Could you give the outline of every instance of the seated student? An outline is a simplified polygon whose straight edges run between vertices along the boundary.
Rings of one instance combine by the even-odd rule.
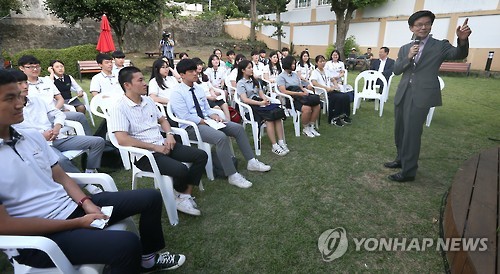
[[[246,57],[242,54],[238,54],[237,56],[236,54],[235,60],[234,67],[228,75],[227,78],[229,78],[229,81],[226,80],[226,82],[231,84],[231,87],[236,88],[236,79],[238,70],[236,69],[239,62],[246,59]]]
[[[114,62],[112,70],[112,73],[117,76],[119,71],[123,68],[124,68],[125,56],[125,55],[122,51],[118,50],[117,50],[112,53],[113,60]]]
[[[219,89],[223,89],[224,85],[224,81],[227,73],[225,67],[225,65],[221,66],[220,58],[216,55],[214,54],[209,57],[207,67],[204,72],[206,76],[207,75],[212,86]]]
[[[289,153],[287,145],[284,141],[284,133],[282,121],[283,117],[276,119],[264,118],[262,115],[272,110],[262,108],[270,105],[270,100],[265,95],[256,79],[252,76],[253,72],[252,64],[249,60],[244,60],[237,65],[238,72],[236,93],[241,97],[242,102],[252,106],[253,113],[255,120],[260,124],[263,120],[266,124],[266,131],[272,145],[272,152],[280,156],[283,156]],[[278,138],[278,142],[276,142],[276,134]]]
[[[198,80],[195,84],[201,87],[204,91],[210,107],[213,108],[219,109],[223,111],[226,118],[229,118],[230,116],[228,105],[225,100],[220,98],[223,93],[225,97],[224,90],[218,88],[214,88],[211,83],[208,76],[203,72],[203,61],[199,58],[196,57],[192,59],[197,65]]]
[[[388,57],[389,52],[389,48],[387,47],[381,47],[379,51],[379,59],[374,59],[371,63],[370,70],[374,70],[378,71],[382,73],[386,79],[388,81],[393,72],[394,68],[395,60]],[[381,80],[377,80],[377,85],[381,86],[380,87],[379,92],[382,93],[384,86],[382,81]]]
[[[180,75],[176,71],[169,66],[167,57],[161,59],[157,59],[153,64],[151,77],[149,83],[148,93],[151,98],[156,102],[163,104],[168,104],[169,100],[171,89],[180,83],[177,79],[177,75],[180,79]]]
[[[228,59],[225,63],[226,66],[226,70],[229,71],[233,70],[235,67],[235,61],[236,55],[234,51],[232,50],[228,50],[230,51],[227,51],[226,55]]]
[[[265,49],[261,49],[259,52],[259,57],[258,61],[262,63],[263,65],[267,65],[269,61],[269,60],[266,56],[266,51]]]
[[[326,61],[324,55],[317,55],[315,60],[317,67],[316,69],[312,71],[310,79],[313,85],[314,86],[324,88],[328,93],[329,108],[328,111],[328,121],[332,124],[341,127],[345,124],[351,124],[350,113],[350,98],[348,94],[340,92],[340,88],[338,84],[334,78],[330,76],[329,72],[324,69]]]
[[[258,51],[255,50],[251,52],[251,60],[253,64],[253,77],[259,80],[262,78],[265,71],[265,65],[261,62],[259,62],[260,55],[259,55]]]
[[[350,69],[352,65],[352,70],[353,69],[354,69],[357,63],[357,52],[355,48],[352,48],[350,53],[347,58],[346,64],[348,69]]]
[[[100,167],[101,159],[105,144],[105,140],[100,137],[90,136],[66,136],[60,134],[60,130],[64,124],[66,116],[59,110],[50,105],[45,104],[39,97],[28,95],[28,84],[26,75],[20,71],[14,70],[10,73],[17,81],[19,90],[21,91],[21,96],[25,103],[23,110],[24,121],[12,126],[17,129],[32,129],[41,133],[47,142],[51,142],[54,150],[59,157],[59,162],[62,168],[67,172],[80,172],[80,170],[74,166],[70,160],[64,156],[61,152],[72,150],[89,150],[87,162],[87,167],[86,172],[97,172],[96,169]]]
[[[48,70],[50,73],[50,78],[54,81],[54,85],[56,86],[64,100],[65,103],[74,106],[78,112],[85,113],[86,109],[84,104],[77,98],[71,100],[73,97],[71,93],[72,91],[77,92],[77,97],[82,97],[84,92],[82,88],[78,84],[71,75],[65,74],[65,67],[63,62],[59,60],[50,61]]]
[[[301,81],[302,86],[307,88],[307,89],[311,90],[313,89],[311,85],[310,86],[309,78],[311,73],[314,69],[314,65],[310,63],[310,59],[309,52],[305,50],[301,52],[300,56],[300,60],[297,62],[296,67],[296,71]]]
[[[166,252],[158,253],[165,246],[161,222],[163,204],[160,193],[153,189],[113,192],[104,192],[87,197],[75,182],[59,166],[57,156],[50,148],[41,134],[34,130],[16,130],[11,126],[23,121],[22,110],[25,102],[16,83],[17,81],[8,71],[0,70],[0,162],[0,173],[4,175],[0,181],[0,235],[29,235],[42,236],[53,240],[73,265],[90,264],[106,264],[106,273],[127,274],[179,268],[185,261],[185,256]],[[96,219],[109,219],[101,211],[101,206],[113,206],[113,211],[108,223],[112,225],[132,215],[140,214],[140,235],[127,231],[103,230],[94,228],[91,224]],[[13,258],[20,263],[39,268],[54,267],[53,263],[43,251],[32,249],[17,249],[19,254]]]
[[[185,59],[189,59],[189,55],[185,52],[181,52],[180,54],[179,52],[179,59],[182,59],[180,60]]]
[[[198,186],[205,168],[208,157],[204,151],[177,143],[171,130],[169,123],[157,108],[153,101],[147,95],[147,86],[141,71],[135,67],[128,67],[121,70],[119,74],[119,81],[125,93],[110,111],[109,130],[115,134],[117,140],[120,145],[138,147],[152,151],[161,174],[174,177],[174,188],[178,193],[176,197],[177,209],[184,213],[197,216],[201,214],[191,194],[194,186]],[[144,156],[135,163],[141,170],[152,171],[148,158]],[[161,134],[158,123],[166,133],[166,139]],[[193,163],[189,168],[181,162]]]
[[[115,95],[118,97],[122,95],[123,91],[120,86],[118,82],[117,75],[113,74],[113,61],[112,63],[113,58],[107,54],[100,53],[96,56],[96,60],[102,71],[92,77],[90,85],[90,91],[92,94],[94,96],[101,93],[111,96]]]
[[[238,173],[233,163],[229,136],[234,136],[243,155],[248,162],[247,167],[248,171],[257,171],[264,172],[269,171],[271,167],[262,163],[256,159],[250,145],[245,131],[242,125],[229,121],[225,122],[226,126],[218,130],[207,125],[206,120],[211,119],[217,122],[223,122],[223,119],[213,112],[209,106],[203,90],[198,86],[193,84],[198,80],[197,64],[192,60],[186,59],[179,62],[177,69],[182,78],[182,82],[173,92],[171,96],[172,109],[175,115],[181,119],[192,121],[197,124],[203,141],[215,145],[217,154],[230,184],[243,188],[248,188],[252,186],[252,183],[245,179],[242,175]],[[185,125],[180,126],[186,129],[190,135],[190,138],[194,139],[194,129]]]
[[[47,105],[55,107],[57,109],[63,109],[64,99],[57,88],[54,84],[52,79],[48,76],[44,77],[40,77],[41,69],[39,60],[35,57],[31,55],[23,55],[18,61],[19,69],[27,75],[29,84],[28,89],[29,96],[36,96],[41,98]],[[68,120],[78,121],[82,125],[86,135],[91,135],[91,128],[84,114],[80,112],[64,111],[64,114]]]
[[[268,68],[264,74],[263,77],[264,79],[269,81],[272,83],[276,82],[276,79],[278,75],[282,72],[282,70],[278,54],[278,52],[274,51],[272,51],[269,56],[269,59]]]
[[[312,105],[303,104],[302,102],[307,102],[307,98],[310,94],[307,89],[302,87],[300,79],[295,71],[296,59],[292,56],[287,56],[282,60],[283,72],[278,76],[276,81],[278,88],[281,93],[287,94],[293,97],[293,102],[295,109],[302,112],[301,117],[301,122],[303,126],[303,134],[309,137],[316,137],[321,135],[315,128],[315,123],[319,116],[320,112],[320,107],[319,102]]]

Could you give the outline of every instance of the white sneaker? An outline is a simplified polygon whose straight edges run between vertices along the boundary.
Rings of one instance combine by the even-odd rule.
[[[247,170],[252,171],[266,172],[270,170],[272,166],[266,165],[263,163],[254,158],[254,159],[249,160],[247,164]]]
[[[288,152],[285,151],[281,146],[276,144],[272,146],[272,152],[279,156],[285,156]]]
[[[228,176],[228,180],[229,184],[231,184],[241,188],[250,188],[252,185],[252,183],[244,178],[241,174],[237,173]]]
[[[179,211],[190,215],[199,216],[201,215],[201,211],[194,207],[194,206],[191,200],[192,198],[190,195],[182,194],[176,196],[176,200],[177,210]]]
[[[95,186],[91,184],[88,184],[83,187],[91,194],[97,194],[103,192],[103,190],[98,187]]]
[[[302,131],[304,135],[307,135],[305,136],[312,138],[316,136],[310,131],[310,127],[309,126],[305,126],[303,129],[303,131]]]
[[[314,124],[310,124],[309,129],[309,130],[313,135],[317,137],[321,136],[321,135],[315,128]]]
[[[278,142],[278,145],[287,153],[289,153],[290,152],[289,148],[288,148],[286,143],[279,144]]]

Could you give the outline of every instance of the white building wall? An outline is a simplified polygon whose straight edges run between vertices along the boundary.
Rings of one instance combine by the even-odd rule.
[[[336,16],[335,13],[330,10],[330,6],[318,6],[316,10],[316,21],[320,22],[323,21],[329,21],[336,20]]]
[[[386,24],[386,28],[384,38],[384,46],[389,47],[399,47],[404,44],[409,42],[411,39],[411,32],[409,31],[408,24],[406,20],[402,21],[388,21]]]
[[[429,10],[436,14],[443,13],[450,13],[465,12],[483,10],[495,10],[499,5],[499,0],[427,0],[424,4],[424,9]]]
[[[281,20],[285,22],[293,23],[297,23],[310,22],[311,13],[311,9],[305,9],[301,8],[303,9],[298,9],[289,11],[284,13],[281,13]]]
[[[369,47],[377,45],[379,36],[380,22],[369,22],[365,23],[351,23],[347,34],[346,38],[352,35],[355,37],[357,44],[363,47]]]
[[[329,26],[327,25],[316,25],[312,26],[294,26],[294,32],[293,43],[296,45],[311,45],[311,46],[328,44]]]
[[[414,12],[415,0],[389,0],[383,5],[379,7],[375,7],[365,8],[363,12],[363,18],[382,18],[396,16],[409,16]],[[441,1],[439,0],[432,0],[435,1]]]
[[[498,48],[500,44],[500,35],[498,29],[500,25],[500,15],[492,15],[490,16],[479,16],[469,20],[468,24],[472,30],[471,36],[469,40],[470,46],[472,48]],[[464,17],[458,19],[458,24],[462,24],[466,18]],[[456,34],[455,39],[456,41]]]

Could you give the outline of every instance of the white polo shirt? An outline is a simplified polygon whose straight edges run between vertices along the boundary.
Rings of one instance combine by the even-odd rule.
[[[341,71],[345,70],[345,66],[343,62],[342,61],[334,62],[330,60],[331,61],[327,61],[325,65],[324,70],[328,71],[332,78],[333,77],[338,78],[341,72]]]
[[[107,93],[122,94],[124,93],[122,89],[119,84],[117,76],[113,74],[109,75],[103,74],[105,73],[101,71],[101,72],[93,76],[91,80],[90,87],[90,92]]]
[[[42,99],[47,105],[55,106],[56,100],[55,102],[54,96],[60,94],[59,90],[57,88],[54,83],[47,75],[46,77],[39,77],[36,83],[32,83],[28,81],[28,95],[32,97],[38,97]]]
[[[66,118],[65,114],[53,106],[45,104],[45,103],[41,98],[28,96],[27,98],[27,102],[23,110],[24,119],[23,122],[13,125],[14,128],[19,129],[34,129],[40,132],[43,132],[52,128],[54,124],[58,124],[63,125]]]
[[[153,94],[160,97],[164,98],[169,99],[170,97],[171,92],[174,87],[180,83],[177,80],[174,76],[167,76],[164,80],[164,85],[167,87],[164,89],[160,88],[155,78],[151,79],[149,82],[148,89],[148,93],[149,95]]]
[[[57,163],[58,157],[49,146],[41,134],[33,130],[20,130],[17,132],[11,129],[11,135],[13,139],[18,141],[14,144],[15,150],[9,145],[12,141],[0,139],[0,172],[3,176],[0,180],[0,204],[4,205],[8,214],[13,217],[33,217],[64,220],[68,218],[77,207],[77,205],[67,194],[62,185],[53,180],[51,167]]]
[[[127,132],[129,136],[146,143],[159,145],[163,145],[164,139],[160,132],[158,125],[158,119],[163,116],[156,106],[153,100],[148,96],[141,96],[142,100],[141,104],[137,104],[124,95],[123,95],[109,112],[110,112],[110,118],[108,122],[108,130],[113,133],[118,131]]]
[[[210,83],[211,81],[212,86],[218,88],[222,88],[225,78],[227,74],[225,67],[221,67],[219,66],[215,71],[213,67],[208,67],[204,72],[204,74],[208,76]]]

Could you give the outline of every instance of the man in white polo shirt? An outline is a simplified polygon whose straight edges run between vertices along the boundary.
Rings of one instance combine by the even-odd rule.
[[[102,71],[92,77],[90,85],[90,91],[92,94],[94,96],[100,93],[106,94],[111,96],[115,95],[120,96],[124,93],[118,82],[118,76],[112,73],[113,69],[113,58],[108,54],[104,54],[100,53],[96,56],[96,60]]]
[[[185,256],[168,253],[157,253],[165,246],[161,224],[162,208],[162,199],[158,191],[151,189],[143,189],[130,191],[108,192],[87,196],[71,178],[58,165],[57,156],[50,148],[41,134],[34,130],[15,130],[12,125],[23,121],[23,112],[24,102],[15,77],[9,72],[0,69],[0,175],[0,235],[33,235],[46,237],[54,241],[72,264],[106,264],[106,273],[135,273],[178,268],[185,260]],[[113,212],[107,224],[111,225],[132,215],[140,214],[140,236],[128,231],[104,230],[94,228],[91,224],[95,219],[109,219],[101,211],[101,206],[113,206]],[[19,263],[40,268],[53,267],[53,263],[44,252],[32,249],[17,249],[18,255],[9,254]]]
[[[27,75],[29,88],[28,92],[30,96],[35,96],[39,97],[48,105],[54,106],[57,109],[62,109],[64,104],[64,99],[55,85],[52,79],[48,76],[44,77],[40,77],[41,70],[40,61],[35,57],[31,55],[23,55],[18,61],[19,69]],[[79,122],[83,127],[86,135],[92,135],[90,126],[84,114],[79,112],[63,111],[67,119]]]
[[[147,95],[147,85],[140,70],[135,67],[126,67],[119,71],[119,83],[126,92],[118,101],[116,105],[110,110],[109,131],[114,133],[119,145],[137,147],[152,151],[161,174],[174,177],[174,188],[178,193],[176,197],[177,209],[184,213],[197,216],[201,214],[192,196],[193,187],[199,185],[208,157],[205,152],[196,148],[182,145],[176,141],[166,117],[162,115],[151,98]],[[144,156],[135,163],[141,170],[152,171],[148,158]],[[166,133],[166,139],[160,134],[158,123]],[[183,162],[192,163],[189,168]]]

